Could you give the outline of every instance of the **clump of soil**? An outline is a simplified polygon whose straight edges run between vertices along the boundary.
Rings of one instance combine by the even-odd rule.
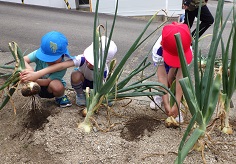
[[[44,109],[39,109],[35,108],[37,109],[29,109],[25,114],[23,126],[28,129],[35,130],[40,129],[43,125],[44,123],[48,123],[47,117],[51,115],[51,114],[50,110]]]
[[[18,92],[14,94],[20,94],[18,95],[22,97],[22,103],[21,108],[18,107],[15,112],[18,124],[20,126],[24,129],[34,131],[43,127],[44,124],[49,122],[47,118],[52,114],[52,110],[50,110],[41,104],[40,98],[38,96],[34,96],[24,97]],[[16,105],[16,104],[17,103],[13,104]],[[9,105],[11,105],[10,103]],[[14,96],[15,98],[15,95]]]
[[[149,116],[144,116],[146,115],[142,116],[135,117],[129,120],[124,127],[124,128],[121,132],[121,137],[126,140],[128,141],[141,140],[139,139],[145,135],[150,136],[152,132],[156,130],[159,126],[161,123],[161,121],[156,119]]]
[[[82,109],[75,105],[75,95],[66,93],[73,105],[68,108],[60,108],[54,103],[54,99],[41,99],[41,109],[34,109],[30,108],[30,102],[28,107],[24,106],[30,98],[23,97],[20,93],[16,92],[13,97],[16,113],[14,113],[12,103],[8,103],[0,112],[0,159],[1,163],[48,163],[52,164],[83,163],[135,163],[150,164],[163,163],[170,164],[177,158],[178,148],[188,124],[190,112],[186,113],[185,124],[182,125],[181,130],[165,127],[164,122],[166,115],[160,110],[150,110],[149,105],[150,101],[143,99],[133,99],[131,103],[127,103],[125,100],[118,102],[113,106],[109,116],[107,111],[102,109],[96,114],[93,117],[99,127],[107,129],[107,124],[111,126],[108,131],[101,130],[94,125],[92,132],[88,134],[81,131],[78,127],[78,123],[84,120],[80,112]],[[235,138],[236,134],[229,135],[225,135],[219,132],[218,128],[215,127],[210,135],[210,140],[206,138],[206,143],[204,153],[205,161],[210,164],[217,163],[235,164],[236,160],[235,155],[236,151]],[[191,151],[183,163],[203,163],[202,152]],[[231,124],[235,131],[235,111],[232,110],[231,119]],[[219,125],[219,120],[215,122]]]

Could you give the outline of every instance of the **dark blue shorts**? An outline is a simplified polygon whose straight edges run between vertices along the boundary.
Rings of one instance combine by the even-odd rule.
[[[56,97],[52,94],[54,93],[49,93],[48,90],[48,86],[41,86],[41,90],[39,94],[40,97],[43,98],[53,98]]]
[[[85,79],[83,83],[83,89],[86,89],[86,87],[90,87],[88,88],[93,89],[93,81],[88,81],[90,80]]]

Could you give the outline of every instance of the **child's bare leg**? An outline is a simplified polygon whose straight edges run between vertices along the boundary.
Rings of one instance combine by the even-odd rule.
[[[52,94],[56,97],[60,97],[64,95],[65,89],[65,88],[61,82],[62,81],[56,80],[52,80],[49,84],[48,88],[48,92],[50,93],[54,93]]]
[[[182,77],[182,73],[181,69],[178,69],[176,76],[176,92],[175,94],[178,105],[180,106],[180,104],[182,97],[183,94],[181,86],[179,82],[179,81],[183,76]],[[175,103],[173,107],[172,107],[170,111],[170,115],[173,115],[171,116],[176,117],[178,114],[178,109],[176,103]]]
[[[84,78],[83,74],[79,71],[74,71],[73,73],[72,71],[71,78],[71,84],[77,94],[82,94],[83,92],[83,84]]]

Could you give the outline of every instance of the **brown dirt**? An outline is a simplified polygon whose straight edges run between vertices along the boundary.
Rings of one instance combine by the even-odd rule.
[[[161,123],[161,121],[159,120],[157,120],[149,116],[145,116],[145,115],[143,116],[136,116],[136,117],[131,119],[126,122],[124,127],[122,131],[121,132],[121,137],[126,140],[128,141],[132,141],[137,140],[135,141],[141,140],[139,139],[145,135],[150,136],[149,132],[150,133],[156,130]]]
[[[37,109],[32,109],[30,103],[30,98],[25,98],[17,91],[12,98],[13,103],[8,103],[0,112],[0,157],[1,163],[48,163],[52,164],[83,163],[142,163],[153,164],[160,163],[167,164],[172,163],[177,156],[178,147],[188,123],[189,119],[189,113],[185,116],[186,120],[181,129],[165,128],[164,121],[166,117],[161,110],[151,110],[149,107],[149,102],[146,98],[127,100],[118,101],[108,112],[103,106],[98,113],[93,116],[93,131],[90,133],[85,133],[78,129],[78,123],[84,120],[81,114],[81,108],[74,105],[70,108],[61,109],[56,106],[53,99],[39,99]],[[207,163],[226,163],[231,164],[236,163],[236,134],[228,135],[223,134],[218,130],[219,120],[216,120],[215,125],[208,128],[209,137],[204,138],[205,147],[204,156]],[[186,159],[184,163],[203,163],[201,152],[191,151]],[[235,110],[231,110],[231,124],[235,131],[236,123]],[[68,90],[68,96],[75,105],[74,93]],[[16,110],[14,114],[14,106]]]

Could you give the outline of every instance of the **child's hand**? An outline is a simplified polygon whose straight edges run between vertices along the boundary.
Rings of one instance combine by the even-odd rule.
[[[169,116],[173,116],[174,118],[177,117],[178,113],[178,109],[176,105],[174,105],[170,110],[169,112]]]
[[[27,69],[23,70],[20,74],[20,78],[22,82],[32,81],[36,81],[38,79],[36,75],[37,75],[37,73],[29,69]]]
[[[165,111],[168,116],[172,116],[170,114],[171,109],[169,103],[165,103],[164,101],[164,107]]]

